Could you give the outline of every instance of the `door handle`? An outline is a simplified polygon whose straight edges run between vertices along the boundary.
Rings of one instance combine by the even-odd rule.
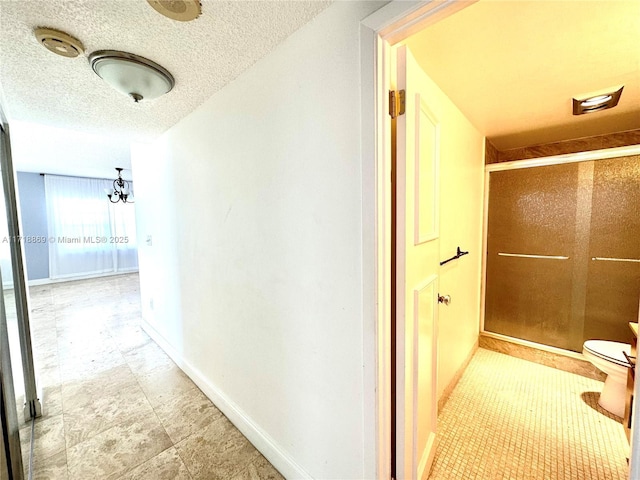
[[[450,295],[445,295],[443,296],[438,294],[438,303],[441,303],[445,305],[446,306],[450,305],[451,301],[451,299]]]
[[[623,350],[622,352],[629,365],[628,368],[630,368],[633,370],[635,370],[636,362],[636,357],[631,356],[628,354]]]
[[[626,258],[622,258],[602,257],[592,257],[591,261],[600,261],[619,262],[640,263],[640,259]]]

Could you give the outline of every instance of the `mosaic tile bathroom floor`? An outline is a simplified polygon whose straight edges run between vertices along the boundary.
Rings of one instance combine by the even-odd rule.
[[[620,419],[601,409],[597,404],[602,382],[480,348],[475,354],[438,418],[439,444],[429,480],[623,480],[628,478],[627,458],[629,449]]]
[[[30,288],[34,357],[38,380],[43,389],[44,416],[37,420],[35,429],[34,480],[92,480],[103,479],[144,480],[280,480],[284,479],[153,341],[141,328],[138,276],[134,274],[34,287]],[[25,468],[28,462],[30,427],[26,424],[21,430]]]

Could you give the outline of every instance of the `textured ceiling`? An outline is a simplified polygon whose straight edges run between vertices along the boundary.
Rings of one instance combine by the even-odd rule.
[[[32,170],[47,171],[47,165],[56,165],[58,169],[71,168],[77,175],[84,175],[85,167],[94,167],[104,159],[117,158],[109,166],[128,166],[128,141],[161,134],[270,51],[280,42],[328,6],[329,1],[229,1],[201,0],[203,14],[192,22],[179,22],[161,16],[144,0],[0,0],[0,83],[3,96],[2,103],[10,122],[13,140],[14,161],[19,169],[23,161]],[[176,81],[174,89],[163,97],[138,104],[114,90],[92,71],[87,59],[91,52],[105,49],[122,50],[146,57],[160,64],[172,73]],[[88,155],[80,162],[68,162],[63,140],[67,135],[61,132],[57,142],[50,143],[50,135],[36,136],[29,123],[49,126],[101,136],[99,157]],[[85,54],[74,59],[54,55],[38,44],[32,30],[39,25],[62,30],[79,39],[85,46]],[[24,145],[25,140],[41,145]]]
[[[406,42],[423,68],[476,127],[500,149],[506,149],[640,128],[640,0],[501,1],[481,0],[417,34]],[[624,90],[618,106],[609,110],[578,116],[572,116],[571,97],[590,94],[624,84]]]

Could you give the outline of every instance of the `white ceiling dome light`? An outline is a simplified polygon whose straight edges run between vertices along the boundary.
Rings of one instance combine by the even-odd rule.
[[[168,18],[179,21],[190,21],[195,19],[201,15],[201,5],[199,0],[147,0],[148,3],[157,11]]]
[[[156,98],[171,91],[176,82],[170,72],[155,62],[137,55],[125,52],[110,50],[103,50],[92,53],[89,57],[89,61],[94,72],[118,91],[130,97],[137,103],[143,100],[148,100]]]

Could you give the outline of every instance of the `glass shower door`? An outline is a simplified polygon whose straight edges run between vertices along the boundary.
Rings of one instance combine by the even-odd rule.
[[[576,350],[575,338],[576,329],[572,322],[572,279],[574,268],[574,252],[579,174],[577,163],[532,168],[491,172],[488,218],[487,255],[487,273],[485,305],[485,330],[538,343]]]
[[[638,305],[640,294],[640,155],[596,161],[594,169],[591,221],[591,232],[588,259],[588,272],[584,335],[584,339],[605,339],[629,343],[630,337],[629,322],[636,322],[638,318]]]
[[[614,340],[628,343],[630,336],[628,323],[637,321],[640,291],[640,156],[627,157],[491,172],[488,219],[485,314],[485,331],[496,333],[559,348],[581,352],[584,341],[590,339]]]

